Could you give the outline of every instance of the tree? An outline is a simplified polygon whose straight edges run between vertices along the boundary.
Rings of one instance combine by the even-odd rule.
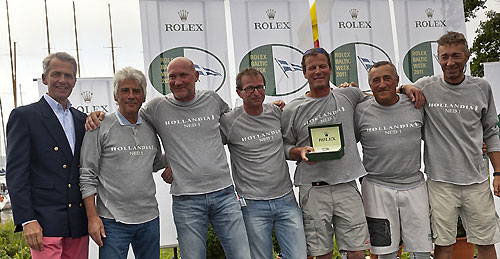
[[[476,13],[479,9],[483,9],[486,8],[486,0],[463,0],[464,12],[465,16],[465,20],[466,22],[470,20],[471,19],[476,17]]]
[[[491,10],[486,12],[487,20],[485,21],[481,21],[479,27],[476,31],[477,35],[474,41],[473,45],[471,49],[471,53],[473,57],[471,64],[471,73],[472,75],[481,77],[484,76],[484,69],[481,63],[486,62],[494,62],[500,60],[500,13]]]

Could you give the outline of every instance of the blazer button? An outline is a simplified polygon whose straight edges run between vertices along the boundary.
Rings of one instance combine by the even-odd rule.
[[[62,168],[65,169],[67,168],[67,165],[65,164],[63,164]]]
[[[71,188],[71,184],[68,184],[68,188]]]
[[[79,203],[79,206],[82,207],[82,203]]]
[[[71,202],[68,206],[70,209],[72,206]]]
[[[59,149],[57,146],[53,148],[54,151],[58,151]]]

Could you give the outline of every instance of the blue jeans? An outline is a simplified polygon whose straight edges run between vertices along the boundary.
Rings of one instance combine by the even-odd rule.
[[[99,258],[102,259],[120,259],[118,258],[126,259],[128,254],[130,244],[132,244],[132,248],[136,259],[141,259],[160,258],[160,238],[159,217],[147,222],[139,224],[126,224],[117,222],[113,219],[101,218],[107,238],[103,238],[103,245],[99,250]]]
[[[247,206],[242,208],[246,228],[250,245],[252,259],[269,259],[273,258],[272,238],[272,231],[273,227],[280,246],[283,258],[290,259],[303,259],[307,257],[307,251],[306,242],[303,225],[302,213],[297,204],[293,191],[280,198],[268,200],[246,200]]]
[[[199,259],[206,258],[206,242],[208,223],[210,221],[224,249],[225,254],[227,259],[250,259],[250,250],[248,245],[248,241],[240,205],[236,197],[233,186],[232,185],[221,190],[206,194],[173,196],[172,211],[177,232],[181,256],[184,259]]]

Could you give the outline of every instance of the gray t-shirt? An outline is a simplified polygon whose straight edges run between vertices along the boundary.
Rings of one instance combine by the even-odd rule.
[[[139,124],[122,126],[119,122],[116,113],[107,115],[101,123],[101,127],[96,130],[86,132],[81,149],[80,187],[83,199],[97,192],[97,211],[100,217],[114,219],[119,222],[130,224],[140,224],[151,220],[159,216],[158,204],[155,197],[156,189],[152,174],[153,171],[157,171],[165,166],[165,161],[156,135],[153,128],[146,122]]]
[[[160,137],[167,156],[168,163],[172,169],[174,179],[171,188],[171,195],[189,195],[210,193],[232,185],[232,182],[226,156],[221,137],[219,121],[221,114],[230,110],[227,104],[213,91],[196,91],[194,99],[187,102],[177,101],[172,94],[152,99],[141,112],[144,119],[152,124]]]
[[[284,151],[280,120],[281,116],[281,110],[276,105],[270,104],[263,104],[263,112],[259,115],[254,116],[247,113],[242,106],[236,108],[232,111],[221,116],[221,129],[223,134],[223,138],[228,145],[231,155],[231,162],[233,178],[238,195],[247,199],[267,200],[281,197],[293,190]]]
[[[423,174],[420,170],[421,164],[421,141],[423,125],[423,109],[415,109],[414,105],[406,95],[399,95],[399,99],[397,103],[389,106],[380,105],[374,98],[359,104],[356,108],[355,120],[356,138],[361,142],[363,149],[363,164],[367,172],[365,179],[373,183],[381,185],[389,188],[401,190],[414,188],[422,184],[424,180]]]
[[[420,79],[414,84],[422,90],[427,100],[424,107],[425,115],[424,133],[425,133],[424,153],[425,171],[429,178],[433,180],[461,185],[467,185],[484,182],[488,177],[487,169],[482,159],[482,141],[487,144],[488,152],[495,151],[500,151],[500,141],[498,135],[499,131],[497,125],[498,119],[491,87],[486,80],[476,77],[466,76],[464,81],[458,85],[452,85],[445,82],[440,75]]]
[[[349,182],[366,174],[365,170],[361,162],[357,148],[353,125],[354,113],[356,105],[367,98],[358,88],[335,88],[329,95],[319,98],[312,98],[305,96],[300,97],[290,102],[285,108],[282,115],[282,129],[285,147],[285,153],[288,159],[290,148],[296,147],[311,146],[308,130],[309,125],[331,124],[336,123],[342,123],[344,138],[344,155],[341,159],[321,161],[311,165],[303,162],[299,163],[296,169],[294,183],[296,185],[311,185],[311,182],[324,181],[330,184],[335,184]]]

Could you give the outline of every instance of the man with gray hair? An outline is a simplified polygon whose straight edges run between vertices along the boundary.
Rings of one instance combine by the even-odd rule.
[[[143,73],[131,67],[126,67],[116,73],[114,77],[114,98],[119,107],[116,112],[105,117],[100,128],[94,131],[87,131],[83,140],[82,149],[80,176],[81,190],[87,212],[89,234],[99,247],[99,258],[126,258],[131,243],[136,258],[148,259],[153,258],[159,258],[159,211],[157,201],[155,197],[156,190],[152,172],[164,168],[165,162],[158,139],[152,126],[142,120],[139,112],[146,95],[146,79]],[[95,203],[95,196],[97,196],[97,210]]]
[[[16,230],[23,231],[31,251],[32,259],[48,258],[52,259],[67,258],[74,258],[81,259],[88,258],[88,248],[87,221],[79,187],[79,171],[80,149],[84,133],[85,114],[73,108],[68,99],[76,82],[76,73],[77,65],[75,59],[67,53],[59,52],[50,55],[43,60],[43,68],[42,81],[48,87],[48,91],[38,102],[16,108],[11,112],[7,126],[7,180]]]
[[[415,109],[410,99],[405,95],[397,94],[396,89],[398,85],[399,79],[395,66],[388,61],[379,61],[370,68],[368,74],[369,84],[375,98],[362,102],[356,106],[354,127],[357,140],[361,142],[363,149],[363,164],[367,173],[362,182],[362,195],[371,241],[370,253],[378,255],[380,259],[396,259],[399,248],[400,239],[404,241],[405,250],[411,252],[411,258],[429,259],[432,246],[427,191],[421,167],[421,144],[423,125],[423,109]]]

